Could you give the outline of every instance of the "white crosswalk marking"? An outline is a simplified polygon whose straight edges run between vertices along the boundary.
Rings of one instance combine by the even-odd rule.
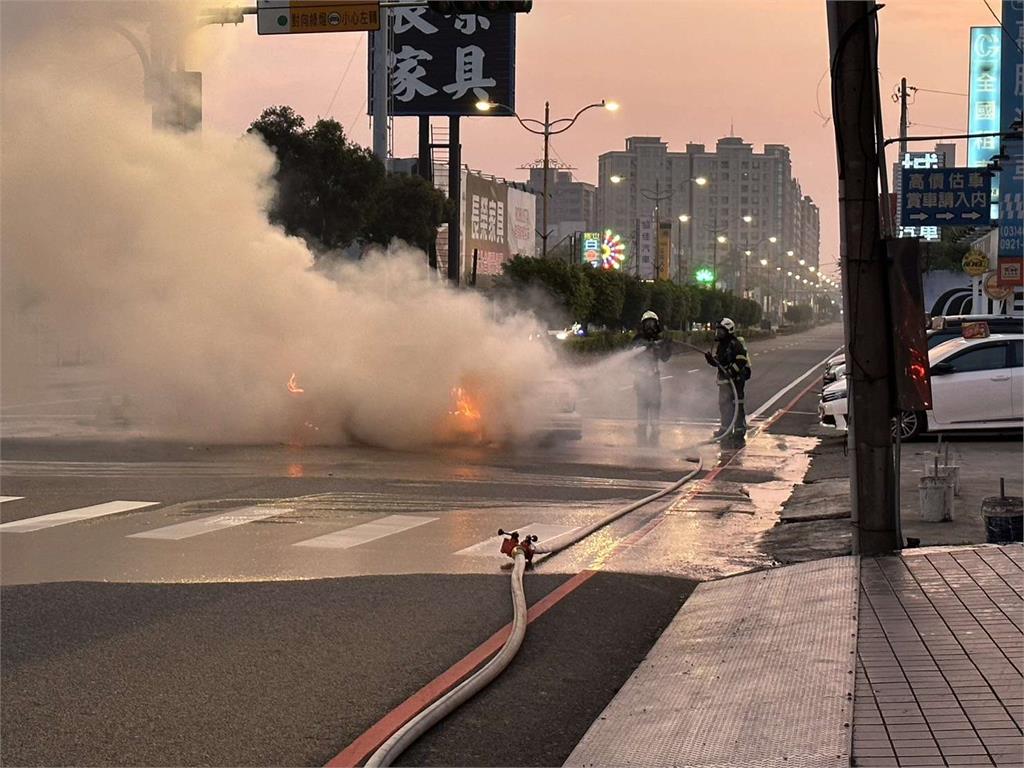
[[[515,529],[523,536],[529,534],[538,536],[538,545],[564,534],[574,530],[579,526],[570,526],[546,524],[531,524]],[[501,541],[504,537],[498,535],[459,551],[454,554],[473,556],[488,556],[495,555],[501,557],[500,550]]]
[[[234,510],[221,514],[188,521],[134,534],[130,534],[127,538],[137,538],[167,540],[179,540],[214,532],[291,512],[291,508],[263,506],[253,506]]]
[[[297,542],[294,546],[347,549],[432,522],[439,518],[405,515],[392,515],[380,519],[303,541]]]
[[[161,502],[135,501],[125,501],[117,500],[81,508],[73,509],[46,515],[0,524],[0,532],[30,532],[102,516],[158,505]]]
[[[15,496],[0,496],[0,503],[17,500],[23,499],[25,497]]]

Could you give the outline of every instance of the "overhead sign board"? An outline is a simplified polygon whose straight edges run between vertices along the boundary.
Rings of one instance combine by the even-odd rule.
[[[463,203],[462,239],[465,264],[471,265],[474,250],[477,257],[477,272],[481,275],[500,275],[502,265],[514,256],[536,256],[535,238],[536,196],[500,180],[465,171],[462,175]]]
[[[257,0],[257,30],[260,35],[335,32],[375,31],[380,29],[381,12],[379,2],[368,2],[364,0],[336,0],[332,3],[321,0]]]
[[[945,167],[945,155],[934,151],[905,152],[894,167],[893,173],[896,208],[896,222],[903,222],[903,208],[904,202],[902,169],[911,169],[916,170],[938,168]],[[898,228],[898,237],[918,238],[928,241],[936,241],[940,239],[938,226],[900,226]]]
[[[984,170],[968,168],[948,168],[920,169],[904,168],[902,174],[901,192],[902,196],[901,215],[901,225],[920,227],[969,226],[976,227],[990,224],[991,194],[991,174]]]
[[[388,113],[394,116],[434,115],[441,116],[510,116],[509,110],[499,109],[483,112],[476,108],[477,102],[488,101],[515,109],[515,14],[441,14],[424,7],[394,7],[388,10],[393,43],[389,58],[390,91]],[[372,69],[374,43],[371,38],[369,61],[370,66],[368,112],[372,114],[374,101]]]

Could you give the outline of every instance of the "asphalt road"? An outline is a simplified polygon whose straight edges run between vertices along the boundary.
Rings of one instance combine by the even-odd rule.
[[[325,762],[391,709],[501,627],[509,619],[508,578],[490,540],[498,527],[542,526],[547,535],[577,527],[680,476],[688,466],[686,447],[707,436],[718,406],[711,372],[696,353],[677,356],[667,365],[664,448],[640,450],[633,446],[628,397],[621,412],[583,401],[584,439],[576,444],[508,450],[469,447],[424,454],[394,454],[367,448],[194,446],[146,441],[4,439],[1,493],[0,520],[4,525],[117,500],[154,503],[150,506],[32,530],[1,529],[0,762],[14,765],[311,765]],[[768,430],[774,437],[718,472],[720,483],[631,547],[624,544],[643,526],[660,523],[672,500],[628,516],[581,545],[538,566],[526,579],[531,602],[583,569],[601,569],[531,625],[525,647],[506,677],[415,746],[404,760],[423,765],[551,765],[560,763],[646,652],[698,579],[762,564],[756,540],[774,514],[759,495],[752,514],[727,515],[743,483],[800,481],[796,447],[810,424],[808,394]],[[748,412],[761,407],[840,344],[841,328],[837,325],[795,336],[750,343],[756,373],[747,390]],[[762,418],[791,403],[813,376],[779,396]],[[705,449],[707,468],[723,458]]]

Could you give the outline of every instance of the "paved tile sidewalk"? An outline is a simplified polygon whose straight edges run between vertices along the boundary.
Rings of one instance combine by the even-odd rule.
[[[1013,545],[1004,547],[965,547],[942,550],[908,550],[901,556],[862,559],[852,763],[856,766],[1024,766],[1024,738],[1021,727],[1024,714],[1024,633],[1024,547]]]

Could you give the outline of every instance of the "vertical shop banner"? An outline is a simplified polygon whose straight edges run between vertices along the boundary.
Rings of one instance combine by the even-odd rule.
[[[999,212],[998,264],[999,282],[1004,285],[1020,285],[1021,257],[1024,252],[1024,149],[1020,136],[1024,85],[1024,0],[1004,0],[1002,7],[1002,25],[1014,40],[1005,42],[1002,52],[1001,68],[1002,72],[1001,97],[1003,108],[1001,123],[1003,132],[1011,132],[1011,124],[1016,127],[1016,135],[1012,138],[1006,138],[1003,143],[1004,158],[1001,164],[998,187]]]
[[[665,280],[670,279],[671,273],[672,223],[669,221],[659,222],[658,243],[658,256],[657,271],[658,279]]]
[[[536,246],[536,218],[537,198],[534,194],[512,187],[507,187],[507,231],[508,252],[511,257],[518,256],[535,257],[537,253]]]
[[[638,263],[638,274],[641,279],[652,281],[655,277],[655,233],[654,220],[649,217],[643,217],[637,221],[638,242],[636,248]]]

